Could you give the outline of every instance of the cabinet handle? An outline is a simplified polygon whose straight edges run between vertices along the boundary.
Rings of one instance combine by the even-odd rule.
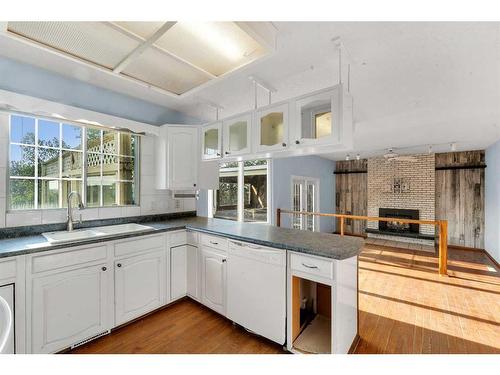
[[[231,153],[227,151],[226,150],[225,154],[228,155]]]
[[[102,269],[102,271],[106,271],[107,269],[107,267],[103,266]]]
[[[301,263],[304,267],[312,269],[318,269],[318,266],[305,264],[306,263]]]
[[[300,144],[300,142],[301,141],[297,140],[296,139],[295,144]]]
[[[224,264],[227,260],[228,259],[222,259],[222,261]]]
[[[287,144],[283,142],[282,145],[284,147],[288,146],[287,145]]]
[[[217,156],[221,156],[221,154],[219,153],[216,154]]]
[[[192,185],[195,187],[198,185],[195,183]]]
[[[218,245],[218,242],[210,241],[209,242],[214,245]]]
[[[119,268],[123,265],[120,263],[118,263],[117,266]]]

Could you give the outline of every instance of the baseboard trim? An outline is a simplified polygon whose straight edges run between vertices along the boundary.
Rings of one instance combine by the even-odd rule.
[[[347,354],[354,354],[355,351],[360,341],[360,337],[358,333],[357,333],[349,349]]]

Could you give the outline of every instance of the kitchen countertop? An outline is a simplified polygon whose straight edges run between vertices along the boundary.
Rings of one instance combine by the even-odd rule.
[[[364,242],[361,238],[347,236],[343,237],[333,234],[307,231],[277,227],[265,224],[249,223],[239,223],[233,221],[200,217],[189,217],[162,221],[143,223],[155,229],[151,231],[128,233],[108,237],[94,238],[87,240],[61,244],[51,244],[41,235],[26,236],[0,240],[0,258],[34,253],[89,244],[170,231],[184,229],[221,236],[231,239],[244,241],[260,245],[340,260],[346,259],[357,255],[361,252]]]

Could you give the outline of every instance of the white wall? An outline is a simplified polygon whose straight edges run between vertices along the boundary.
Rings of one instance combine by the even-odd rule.
[[[42,109],[46,112],[62,114],[67,118],[92,120],[108,125],[125,127],[137,131],[145,131],[148,135],[141,137],[140,156],[140,194],[138,206],[91,208],[81,211],[83,220],[105,219],[110,218],[178,212],[195,210],[195,199],[183,199],[175,200],[171,198],[171,191],[155,189],[155,137],[158,132],[158,127],[72,107],[62,105],[58,103],[50,102],[0,90],[0,103],[7,103],[27,112],[35,112],[35,108]],[[5,112],[0,112],[0,227],[10,227],[66,222],[66,209],[59,209],[17,211],[7,212],[8,159],[9,155],[9,115]]]
[[[500,141],[498,141],[487,149],[486,148],[485,157],[487,167],[485,171],[485,248],[488,253],[493,256],[496,261],[500,263]]]

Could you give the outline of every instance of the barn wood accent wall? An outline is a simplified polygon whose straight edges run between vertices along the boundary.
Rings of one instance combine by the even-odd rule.
[[[335,170],[336,198],[335,204],[336,212],[342,214],[367,216],[367,159],[360,160],[344,161],[337,161]],[[367,221],[346,219],[344,225],[345,233],[360,235],[364,235]],[[337,219],[337,228],[341,227]]]
[[[484,249],[484,211],[485,155],[484,150],[443,153],[436,154],[436,219],[448,220],[448,238],[449,244]]]

